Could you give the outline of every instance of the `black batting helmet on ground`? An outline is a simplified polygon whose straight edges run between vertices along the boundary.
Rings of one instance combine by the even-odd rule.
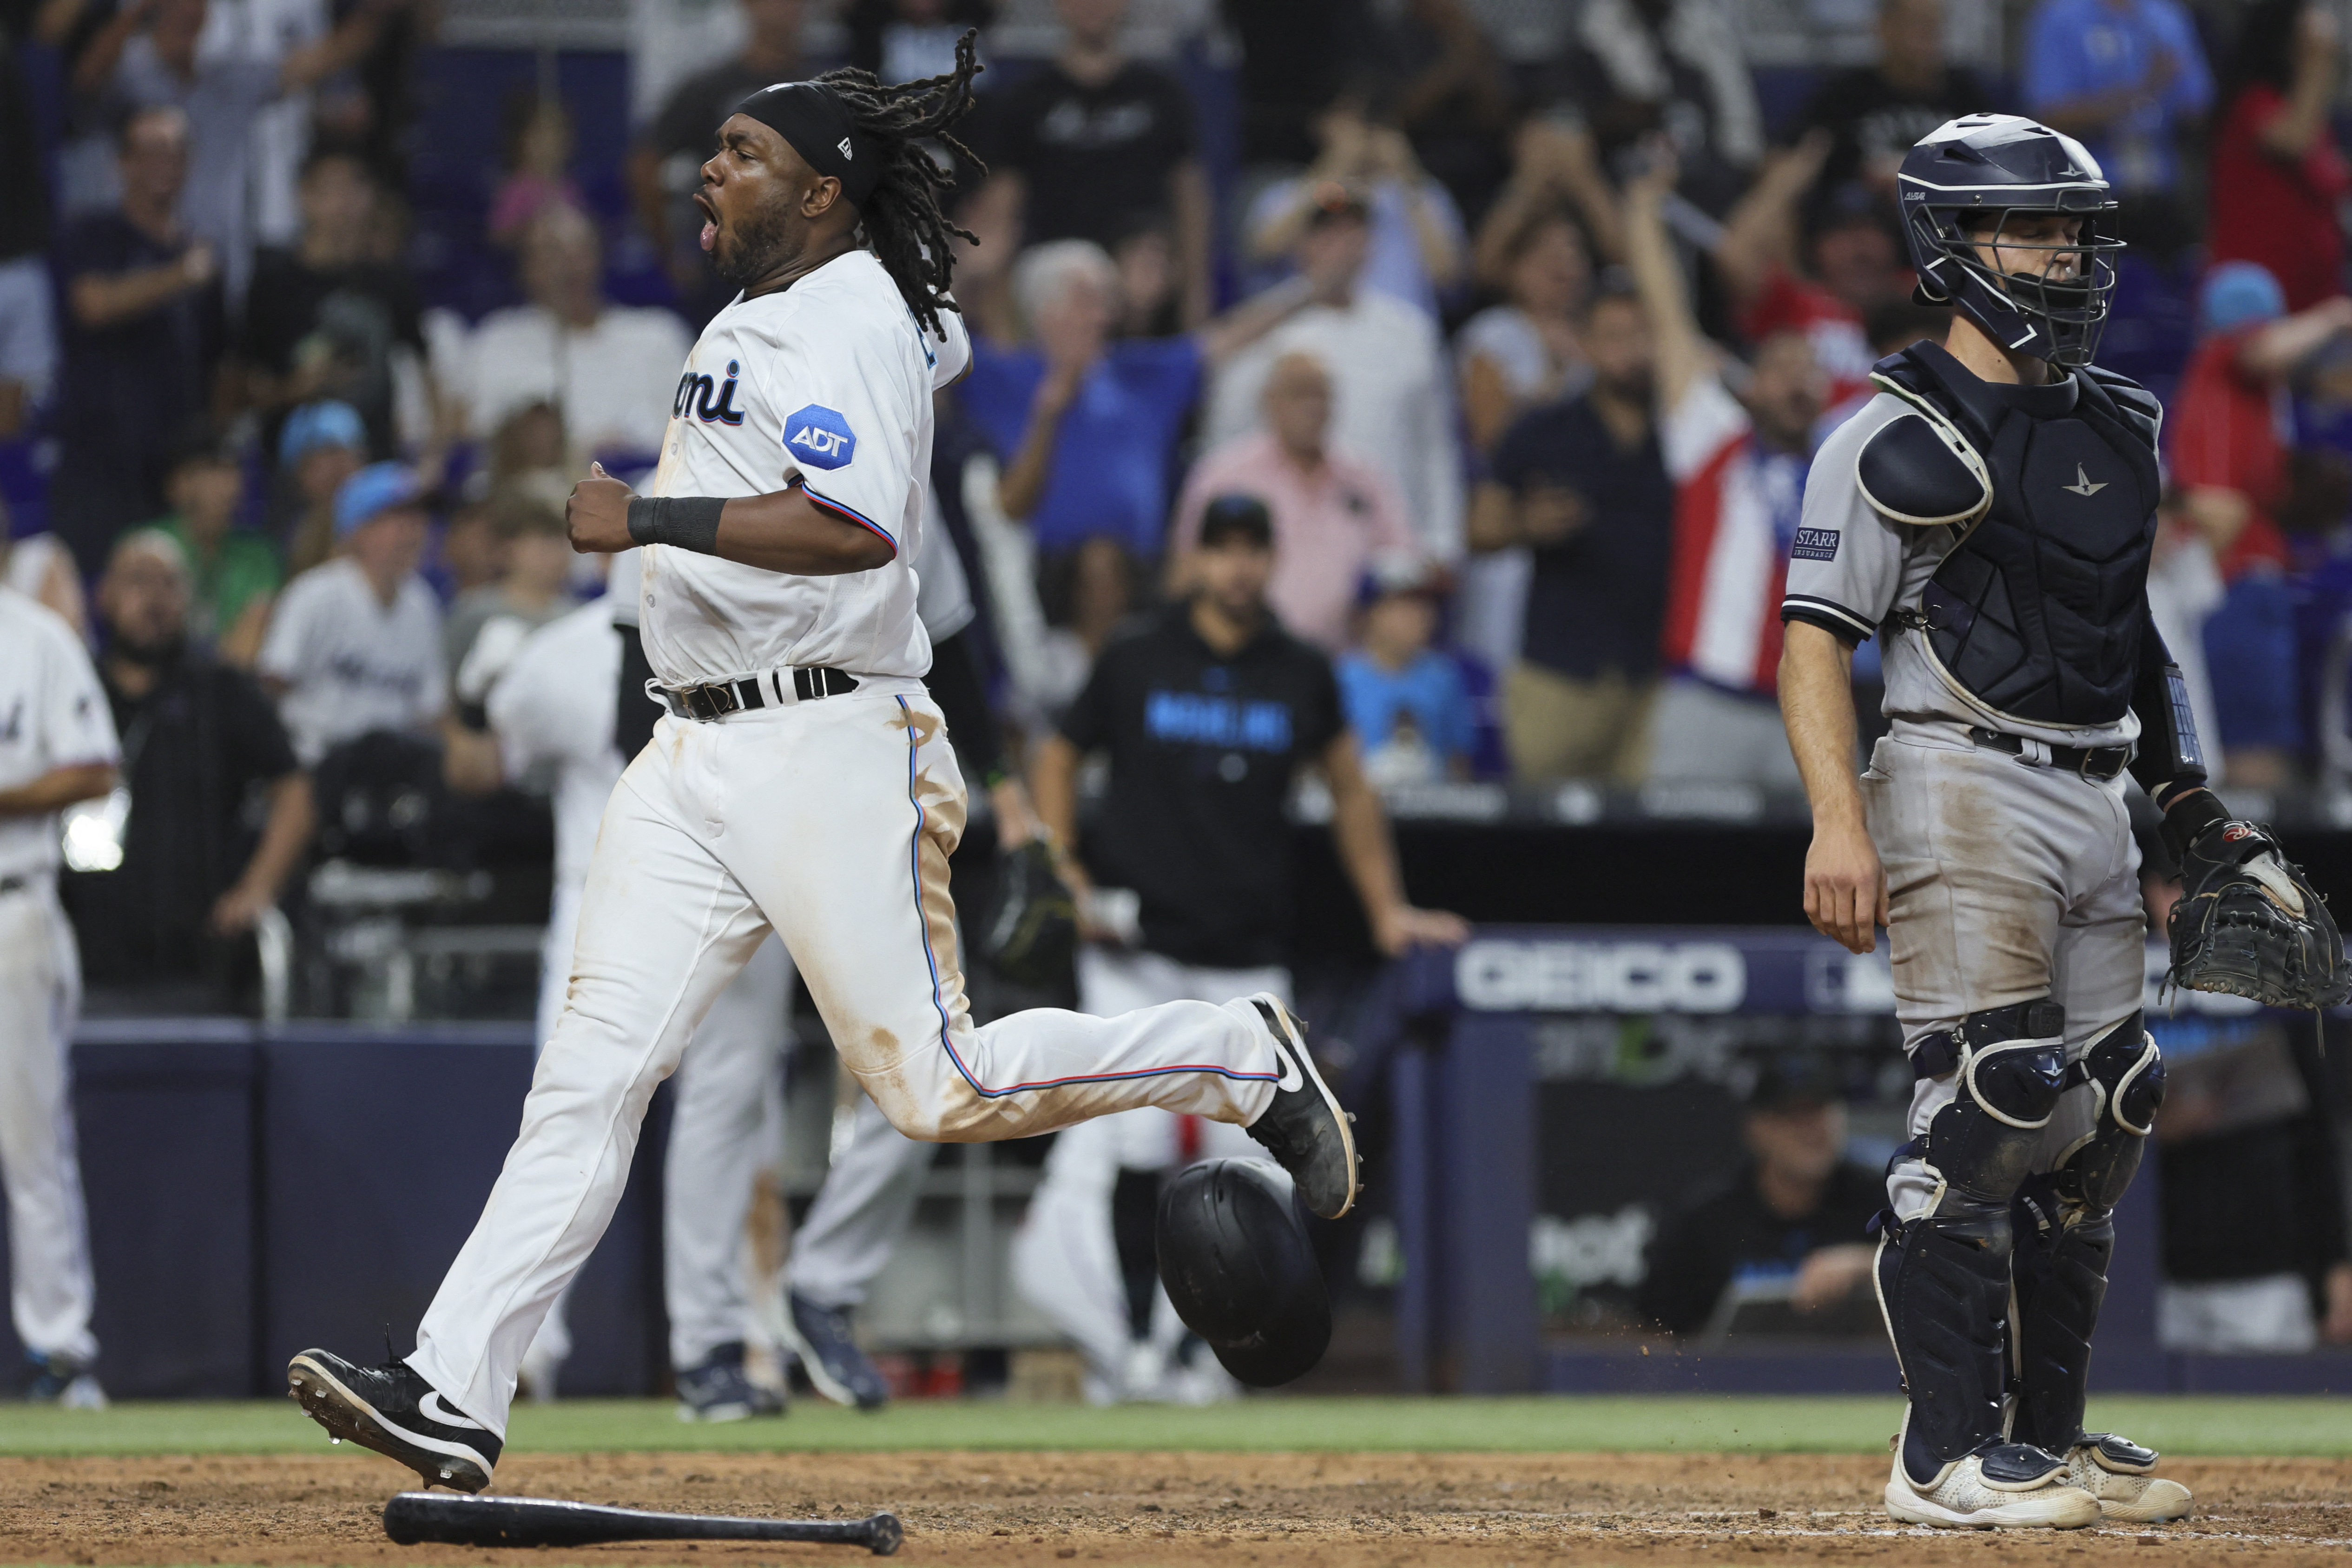
[[[1296,1379],[1317,1364],[1330,1341],[1331,1319],[1326,1288],[1290,1184],[1277,1169],[1255,1160],[1220,1159],[1201,1163],[1182,1172],[1163,1190],[1158,1213],[1157,1250],[1160,1279],[1181,1319],[1209,1345],[1225,1369],[1244,1384],[1269,1388]]]

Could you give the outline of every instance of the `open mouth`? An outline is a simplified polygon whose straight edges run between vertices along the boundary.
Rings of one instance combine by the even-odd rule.
[[[698,191],[692,199],[706,215],[706,220],[699,234],[699,247],[705,253],[712,250],[718,233],[718,225],[714,209],[707,196]]]

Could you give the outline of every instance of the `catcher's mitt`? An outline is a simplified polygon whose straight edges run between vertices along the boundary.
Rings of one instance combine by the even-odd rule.
[[[2341,937],[2324,900],[2266,829],[2251,822],[2221,818],[2217,812],[2178,848],[2184,890],[2169,917],[2170,983],[2185,989],[2232,994],[2278,1007],[2319,1008],[2342,1005],[2352,993]]]
[[[978,953],[996,975],[1014,984],[1036,989],[1066,980],[1074,962],[1077,933],[1076,910],[1071,893],[1056,870],[1053,850],[1044,840],[1033,840],[1006,854],[1000,861],[996,893],[980,933]]]

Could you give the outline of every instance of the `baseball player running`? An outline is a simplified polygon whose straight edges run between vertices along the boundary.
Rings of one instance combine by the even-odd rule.
[[[410,1465],[429,1484],[484,1489],[500,1452],[519,1363],[542,1316],[610,1222],[647,1102],[716,995],[772,931],[796,958],[845,1063],[895,1128],[926,1142],[984,1141],[1035,1134],[1147,1104],[1246,1126],[1291,1173],[1309,1208],[1333,1217],[1353,1205],[1357,1159],[1346,1116],[1312,1066],[1300,1026],[1274,997],[1172,1003],[1109,1019],[1038,1009],[973,1028],[963,996],[947,863],[963,826],[964,785],[921,677],[930,651],[914,608],[934,393],[963,371],[971,348],[948,291],[951,237],[936,202],[946,179],[925,150],[963,114],[977,65],[968,33],[951,75],[890,88],[855,69],[755,92],[719,127],[719,150],[703,169],[704,246],[740,296],[708,325],[684,368],[651,497],[595,471],[574,489],[569,517],[575,549],[608,552],[645,544],[640,634],[669,710],[607,805],[587,877],[565,1010],[541,1058],[518,1138],[478,1223],[424,1316],[412,1356],[374,1369],[313,1349],[289,1363],[289,1392],[328,1429]]]
[[[79,972],[74,939],[57,896],[61,811],[78,802],[107,795],[118,784],[120,753],[108,701],[79,637],[58,614],[15,590],[0,584],[0,1173],[7,1194],[12,1322],[29,1361],[27,1397],[87,1409],[106,1404],[93,1370],[98,1348],[91,1328],[93,1283],[70,1096],[68,1048],[79,1002]]]
[[[1907,1142],[1891,1164],[1874,1278],[1909,1400],[1885,1502],[1896,1521],[1941,1526],[2077,1526],[2182,1518],[2190,1499],[2146,1447],[2083,1428],[2088,1362],[2114,1243],[2112,1211],[2134,1174],[2163,1092],[2163,1065],[2142,1023],[2145,925],[2123,776],[2129,771],[2163,809],[2167,841],[2191,864],[2230,862],[2298,900],[2307,893],[2261,828],[2231,821],[2210,792],[2180,676],[2149,618],[2145,587],[2158,497],[2158,403],[2136,384],[2091,364],[2115,283],[2111,190],[2081,143],[2021,117],[1974,114],[1946,123],[1912,149],[1899,171],[1900,205],[1923,298],[1958,307],[1946,344],[1917,343],[1877,364],[1878,394],[1817,453],[1787,579],[1781,704],[1815,816],[1803,898],[1812,923],[1858,953],[1887,925],[1900,1017],[1916,1079]],[[1888,734],[1857,784],[1849,666],[1854,646],[1883,632]]]

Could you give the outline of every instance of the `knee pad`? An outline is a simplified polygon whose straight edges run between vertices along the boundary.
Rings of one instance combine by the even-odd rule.
[[[1932,1118],[1920,1153],[1949,1189],[1979,1204],[2007,1205],[2027,1176],[2041,1131],[2050,1121],[2067,1085],[2063,1047],[2054,1037],[2063,1031],[2063,1009],[2045,999],[1971,1014],[1956,1031],[1931,1036],[1914,1051],[1915,1070],[1924,1077],[1956,1071],[1955,1100]]]
[[[2126,1190],[2135,1174],[2166,1089],[2162,1056],[2153,1037],[2145,1031],[2142,1014],[2137,1012],[2097,1037],[2069,1072],[2069,1079],[2090,1086],[2095,1098],[2092,1129],[2063,1155],[2058,1163],[2057,1195],[2061,1200],[2098,1211],[2110,1210]]]

